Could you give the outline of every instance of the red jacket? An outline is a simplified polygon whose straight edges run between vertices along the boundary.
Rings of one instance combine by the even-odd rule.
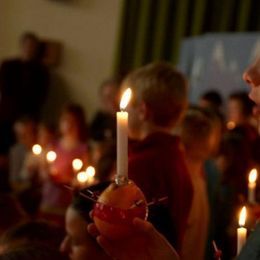
[[[140,187],[144,193],[148,202],[155,198],[158,198],[168,196],[168,203],[165,205],[155,206],[149,208],[149,219],[161,233],[163,233],[176,249],[180,252],[184,232],[186,227],[188,216],[191,206],[193,189],[185,163],[180,141],[178,137],[165,133],[159,132],[150,135],[141,142],[130,143],[129,156],[129,178],[135,182]]]

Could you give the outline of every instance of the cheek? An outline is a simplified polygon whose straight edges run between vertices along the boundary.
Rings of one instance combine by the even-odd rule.
[[[254,101],[256,104],[260,105],[260,87],[253,87],[253,89],[252,87],[249,95],[250,99]]]

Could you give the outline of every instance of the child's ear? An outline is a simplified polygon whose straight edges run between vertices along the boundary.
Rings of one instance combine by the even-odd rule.
[[[139,107],[139,119],[142,121],[146,121],[148,117],[148,113],[149,115],[147,105],[143,102],[142,102]]]

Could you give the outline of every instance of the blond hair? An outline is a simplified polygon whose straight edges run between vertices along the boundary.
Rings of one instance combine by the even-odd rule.
[[[165,62],[157,62],[149,64],[134,71],[127,76],[123,84],[124,86],[131,87],[133,91],[133,104],[142,102],[143,101],[148,108],[152,122],[159,126],[174,126],[187,106],[187,91],[188,85],[184,75],[169,64]]]

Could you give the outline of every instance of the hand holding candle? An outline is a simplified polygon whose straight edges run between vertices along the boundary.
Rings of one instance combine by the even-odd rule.
[[[241,211],[239,217],[239,226],[240,226],[237,230],[237,254],[238,256],[242,248],[246,242],[247,230],[244,226],[246,221],[246,207],[244,206]]]
[[[257,180],[257,171],[256,169],[252,169],[249,174],[248,183],[248,202],[252,204],[255,204],[256,200],[255,199],[256,180]]]

